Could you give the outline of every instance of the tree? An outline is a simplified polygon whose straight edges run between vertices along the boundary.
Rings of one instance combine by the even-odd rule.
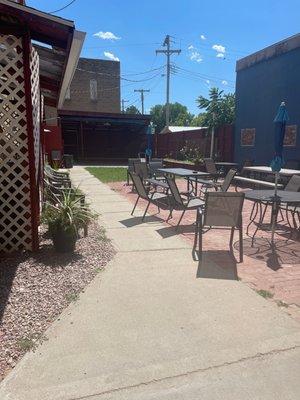
[[[207,126],[206,123],[206,113],[200,113],[197,115],[195,115],[191,123],[191,126],[199,127],[203,127]]]
[[[170,125],[177,126],[189,126],[192,121],[194,116],[188,111],[187,107],[177,102],[170,104]],[[153,106],[150,110],[151,119],[156,128],[156,132],[160,132],[165,126],[165,105],[158,105]]]
[[[140,112],[137,107],[133,106],[135,105],[130,105],[132,106],[127,107],[125,111],[126,114],[140,114]]]
[[[216,88],[211,88],[209,92],[209,98],[206,98],[200,95],[196,101],[200,109],[205,109],[203,121],[205,126],[212,127],[216,127],[221,126],[225,124],[232,124],[235,119],[235,95],[231,93],[229,94],[223,94],[223,91]]]

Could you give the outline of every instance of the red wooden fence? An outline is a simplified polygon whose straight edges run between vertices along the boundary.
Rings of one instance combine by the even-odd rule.
[[[155,144],[155,151],[154,153],[156,157],[167,157],[177,159],[180,150],[186,145],[197,147],[203,157],[209,157],[210,153],[211,134],[209,130],[203,130],[193,131],[187,131],[168,133],[160,134],[156,134],[154,142]],[[216,138],[215,141],[215,153],[217,153],[217,159],[224,161],[233,161],[233,125],[226,125],[217,129],[215,133]]]

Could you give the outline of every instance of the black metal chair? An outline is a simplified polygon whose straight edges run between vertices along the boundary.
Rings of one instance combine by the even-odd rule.
[[[166,179],[170,190],[172,202],[171,203],[170,212],[167,221],[172,217],[172,213],[174,209],[177,210],[182,210],[182,213],[178,222],[176,226],[176,230],[177,230],[186,211],[189,210],[196,210],[200,207],[204,206],[203,200],[194,196],[189,196],[188,193],[184,193],[180,192],[178,188],[174,178],[166,175]]]
[[[235,229],[239,230],[239,242],[240,262],[243,262],[243,242],[242,219],[242,211],[244,199],[244,193],[226,192],[207,192],[205,195],[205,202],[204,207],[199,207],[197,210],[197,215],[195,233],[193,251],[194,259],[197,251],[197,244],[199,251],[199,260],[202,260],[202,235],[211,229],[230,229],[231,231],[229,245],[232,250]]]
[[[138,174],[134,172],[130,172],[130,176],[132,180],[138,196],[133,208],[131,215],[133,215],[137,205],[140,198],[148,202],[147,206],[142,217],[143,222],[146,215],[146,214],[151,203],[156,205],[158,207],[158,211],[160,211],[160,205],[168,205],[169,208],[169,197],[167,194],[155,191],[151,192],[150,192],[148,188],[145,187],[143,180]]]

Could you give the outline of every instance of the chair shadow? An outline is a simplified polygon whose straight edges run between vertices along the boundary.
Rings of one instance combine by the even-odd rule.
[[[232,280],[238,280],[237,267],[237,261],[232,252],[223,250],[209,250],[202,252],[202,260],[198,260],[198,267],[196,277],[199,278],[213,279]]]
[[[300,246],[298,241],[293,241],[288,238],[285,240],[280,239],[274,241],[274,245],[271,244],[269,239],[265,238],[255,238],[252,246],[252,239],[250,238],[243,239],[244,255],[265,262],[268,268],[276,271],[282,268],[282,264],[300,264]],[[234,248],[239,251],[239,246],[238,242],[234,244]]]
[[[189,225],[180,225],[176,231],[176,226],[170,225],[157,230],[155,231],[160,234],[164,239],[167,238],[178,235],[179,234],[187,234],[189,233],[194,234],[195,232],[195,226],[191,224]]]
[[[129,228],[147,223],[162,222],[162,219],[154,215],[150,215],[152,216],[146,216],[143,222],[141,216],[129,218],[124,220],[118,221],[126,227]]]

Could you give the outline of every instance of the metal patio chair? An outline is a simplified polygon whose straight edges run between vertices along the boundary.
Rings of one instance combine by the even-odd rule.
[[[223,176],[223,174],[222,172],[217,170],[215,163],[212,158],[204,158],[204,162],[206,170],[212,177],[212,179],[216,182],[217,182],[219,178]]]
[[[134,172],[134,163],[136,162],[140,162],[140,159],[138,158],[130,158],[128,159],[127,176],[127,186],[129,186],[130,182],[130,174],[128,173],[133,172]]]
[[[293,175],[288,182],[284,189],[284,191],[300,192],[300,176],[296,175]],[[284,219],[283,212],[285,212],[286,218],[289,225],[292,229],[292,225],[290,224],[289,217],[289,212],[293,213],[295,206],[290,205],[288,206],[287,204],[281,203],[279,208],[279,212],[282,219],[277,221],[281,223]],[[264,206],[264,208],[261,215],[262,215],[262,221],[264,220],[266,212],[269,206],[271,206],[272,205],[268,202],[260,202],[262,203],[260,204]],[[251,212],[251,217],[254,211],[255,204],[254,202]],[[248,228],[247,231],[248,233]]]
[[[204,201],[197,197],[193,196],[189,196],[189,192],[180,192],[174,178],[169,176],[166,176],[167,183],[169,187],[171,195],[171,203],[170,212],[168,217],[166,221],[168,221],[172,216],[173,209],[178,210],[182,210],[182,213],[178,222],[175,229],[177,230],[186,211],[189,210],[196,210],[199,208],[204,206]]]
[[[209,188],[212,188],[216,190],[214,191],[227,192],[237,172],[237,170],[235,169],[230,169],[226,175],[223,181],[224,182],[216,182],[212,180],[204,180],[198,179],[198,183],[202,184],[201,185],[200,193],[204,196],[205,194]],[[192,180],[195,178],[191,178]]]
[[[145,162],[141,162],[140,160],[138,161],[134,161],[134,171],[137,175],[141,177],[141,179],[145,182],[147,182],[148,179],[150,179],[150,175],[147,163]]]
[[[232,192],[207,192],[205,196],[205,206],[197,209],[197,215],[195,233],[193,251],[193,256],[196,253],[198,244],[199,254],[199,260],[202,260],[202,235],[211,229],[231,229],[229,245],[232,250],[235,229],[239,230],[239,242],[240,262],[243,262],[243,242],[242,219],[242,211],[245,193],[238,192],[240,193]]]
[[[299,205],[289,205],[282,203],[279,208],[281,214],[282,220],[284,219],[282,213],[283,212],[285,212],[287,222],[290,227],[290,228],[294,228],[297,229],[296,216],[298,217],[298,222],[300,222],[300,209]],[[300,176],[298,175],[293,175],[288,182],[284,189],[286,191],[300,192]],[[290,222],[289,215],[291,215],[293,222],[293,227]]]
[[[168,207],[170,207],[169,202],[169,197],[167,194],[155,191],[151,192],[148,188],[146,188],[142,179],[138,174],[134,172],[130,172],[130,175],[134,186],[138,195],[137,199],[132,210],[131,215],[133,215],[137,205],[140,198],[148,202],[147,206],[142,217],[143,222],[146,215],[146,214],[151,203],[157,206],[158,207],[158,211],[160,211],[160,204],[162,205],[166,205],[167,203]]]
[[[151,159],[153,160],[149,161],[149,168],[151,177],[153,177],[156,179],[166,180],[165,179],[164,175],[162,172],[156,171],[160,168],[163,168],[163,159]]]

